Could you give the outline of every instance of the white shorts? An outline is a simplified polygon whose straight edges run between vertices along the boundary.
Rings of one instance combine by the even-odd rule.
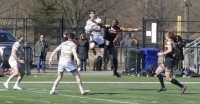
[[[104,40],[102,36],[98,37],[90,36],[90,42],[94,42],[98,45],[104,44]]]
[[[8,60],[10,67],[11,65],[11,69],[14,65],[15,66],[21,67],[23,65],[21,64],[17,61],[15,60],[10,60],[9,58],[9,62]]]
[[[73,62],[67,62],[59,61],[58,68],[59,73],[60,72],[64,72],[66,69],[69,73],[70,72],[73,74],[77,72],[78,72],[77,68],[74,64]]]

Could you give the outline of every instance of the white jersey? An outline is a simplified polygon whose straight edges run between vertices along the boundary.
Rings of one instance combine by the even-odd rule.
[[[15,50],[16,52],[17,57],[21,58],[19,59],[24,59],[24,45],[18,41],[14,43],[12,47],[12,51]],[[9,61],[17,61],[17,59],[15,59],[12,55],[11,53],[11,57],[10,55]]]
[[[55,49],[62,52],[61,53],[58,66],[58,71],[60,72],[64,72],[66,70],[69,72],[73,73],[72,74],[77,72],[77,68],[74,64],[72,58],[73,52],[76,51],[76,44],[74,42],[70,41],[66,41],[62,43]]]
[[[59,63],[62,62],[72,62],[72,58],[71,58],[73,54],[74,51],[76,51],[76,44],[74,42],[70,41],[66,41],[62,43],[56,48],[56,50],[61,51],[60,60],[59,58]]]
[[[94,23],[91,19],[87,20],[86,24],[85,29],[86,32],[90,32],[94,38],[97,37],[103,37],[101,31],[102,30],[94,30],[95,28],[99,28],[101,27],[96,24],[98,23],[102,23],[102,20],[100,18],[96,18]]]

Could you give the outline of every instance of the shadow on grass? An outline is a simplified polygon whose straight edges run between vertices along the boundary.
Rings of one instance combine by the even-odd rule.
[[[28,88],[24,89],[23,87],[23,90],[32,91],[50,91],[52,89],[48,88],[50,89],[40,88]]]
[[[142,91],[158,91],[158,89],[151,89],[137,88],[133,89],[135,88],[130,88],[132,89],[127,89],[129,90]],[[188,92],[186,89],[186,92],[182,95],[189,95],[198,94],[196,95],[200,94],[200,92]],[[162,91],[162,92],[173,91],[179,91],[179,89],[167,89],[166,91]],[[172,92],[174,93],[171,94],[178,94],[176,93]]]
[[[91,93],[86,94],[89,95],[113,95],[120,94],[124,94],[122,93],[109,93],[107,92],[108,93],[101,92],[103,93],[100,93],[96,92],[98,93],[93,92]]]
[[[200,92],[186,92],[182,95],[200,95]]]
[[[153,90],[157,91],[159,89],[150,89],[138,88],[132,88],[127,90],[139,90],[148,91]]]

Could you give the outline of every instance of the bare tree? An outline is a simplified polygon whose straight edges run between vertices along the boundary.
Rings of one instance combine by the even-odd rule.
[[[157,18],[161,20],[167,20],[176,19],[176,15],[178,14],[180,15],[183,13],[179,10],[181,10],[181,5],[179,4],[181,4],[180,0],[147,0],[145,1],[146,3],[146,8],[145,6],[146,12],[146,14],[148,18]]]
[[[66,23],[67,21],[68,26],[75,28],[81,25],[85,24],[85,20],[90,17],[88,15],[89,10],[95,10],[99,15],[103,15],[109,10],[113,8],[113,6],[119,2],[118,0],[87,0],[58,0],[56,1],[59,8],[62,12],[62,13],[67,20]],[[109,5],[104,6],[106,5],[104,4],[110,4],[108,3],[113,2]]]

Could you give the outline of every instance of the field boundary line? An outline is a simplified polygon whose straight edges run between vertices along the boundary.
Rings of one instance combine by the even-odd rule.
[[[84,97],[82,94],[81,96],[69,95],[58,94],[54,95],[51,96],[65,96],[74,98],[85,99],[93,100],[104,101],[114,103],[127,104],[139,104],[137,103],[126,102],[113,100],[103,99],[96,98],[88,97]],[[46,92],[36,91],[24,90],[22,91],[27,91],[37,93],[41,93],[46,94]],[[78,100],[77,99],[77,101],[78,101]]]
[[[83,81],[83,83],[90,84],[159,84],[159,82],[110,82],[96,81]],[[36,84],[37,83],[42,84],[40,83],[47,84],[54,83],[54,81],[23,81],[20,83],[28,84],[32,84],[30,83]],[[200,84],[200,82],[182,82],[180,83],[187,84]],[[62,81],[59,83],[76,83],[78,82],[72,81]],[[170,84],[170,82],[165,82],[166,84]],[[2,84],[5,83],[1,81],[0,83]],[[16,83],[13,81],[9,82],[12,83]]]

